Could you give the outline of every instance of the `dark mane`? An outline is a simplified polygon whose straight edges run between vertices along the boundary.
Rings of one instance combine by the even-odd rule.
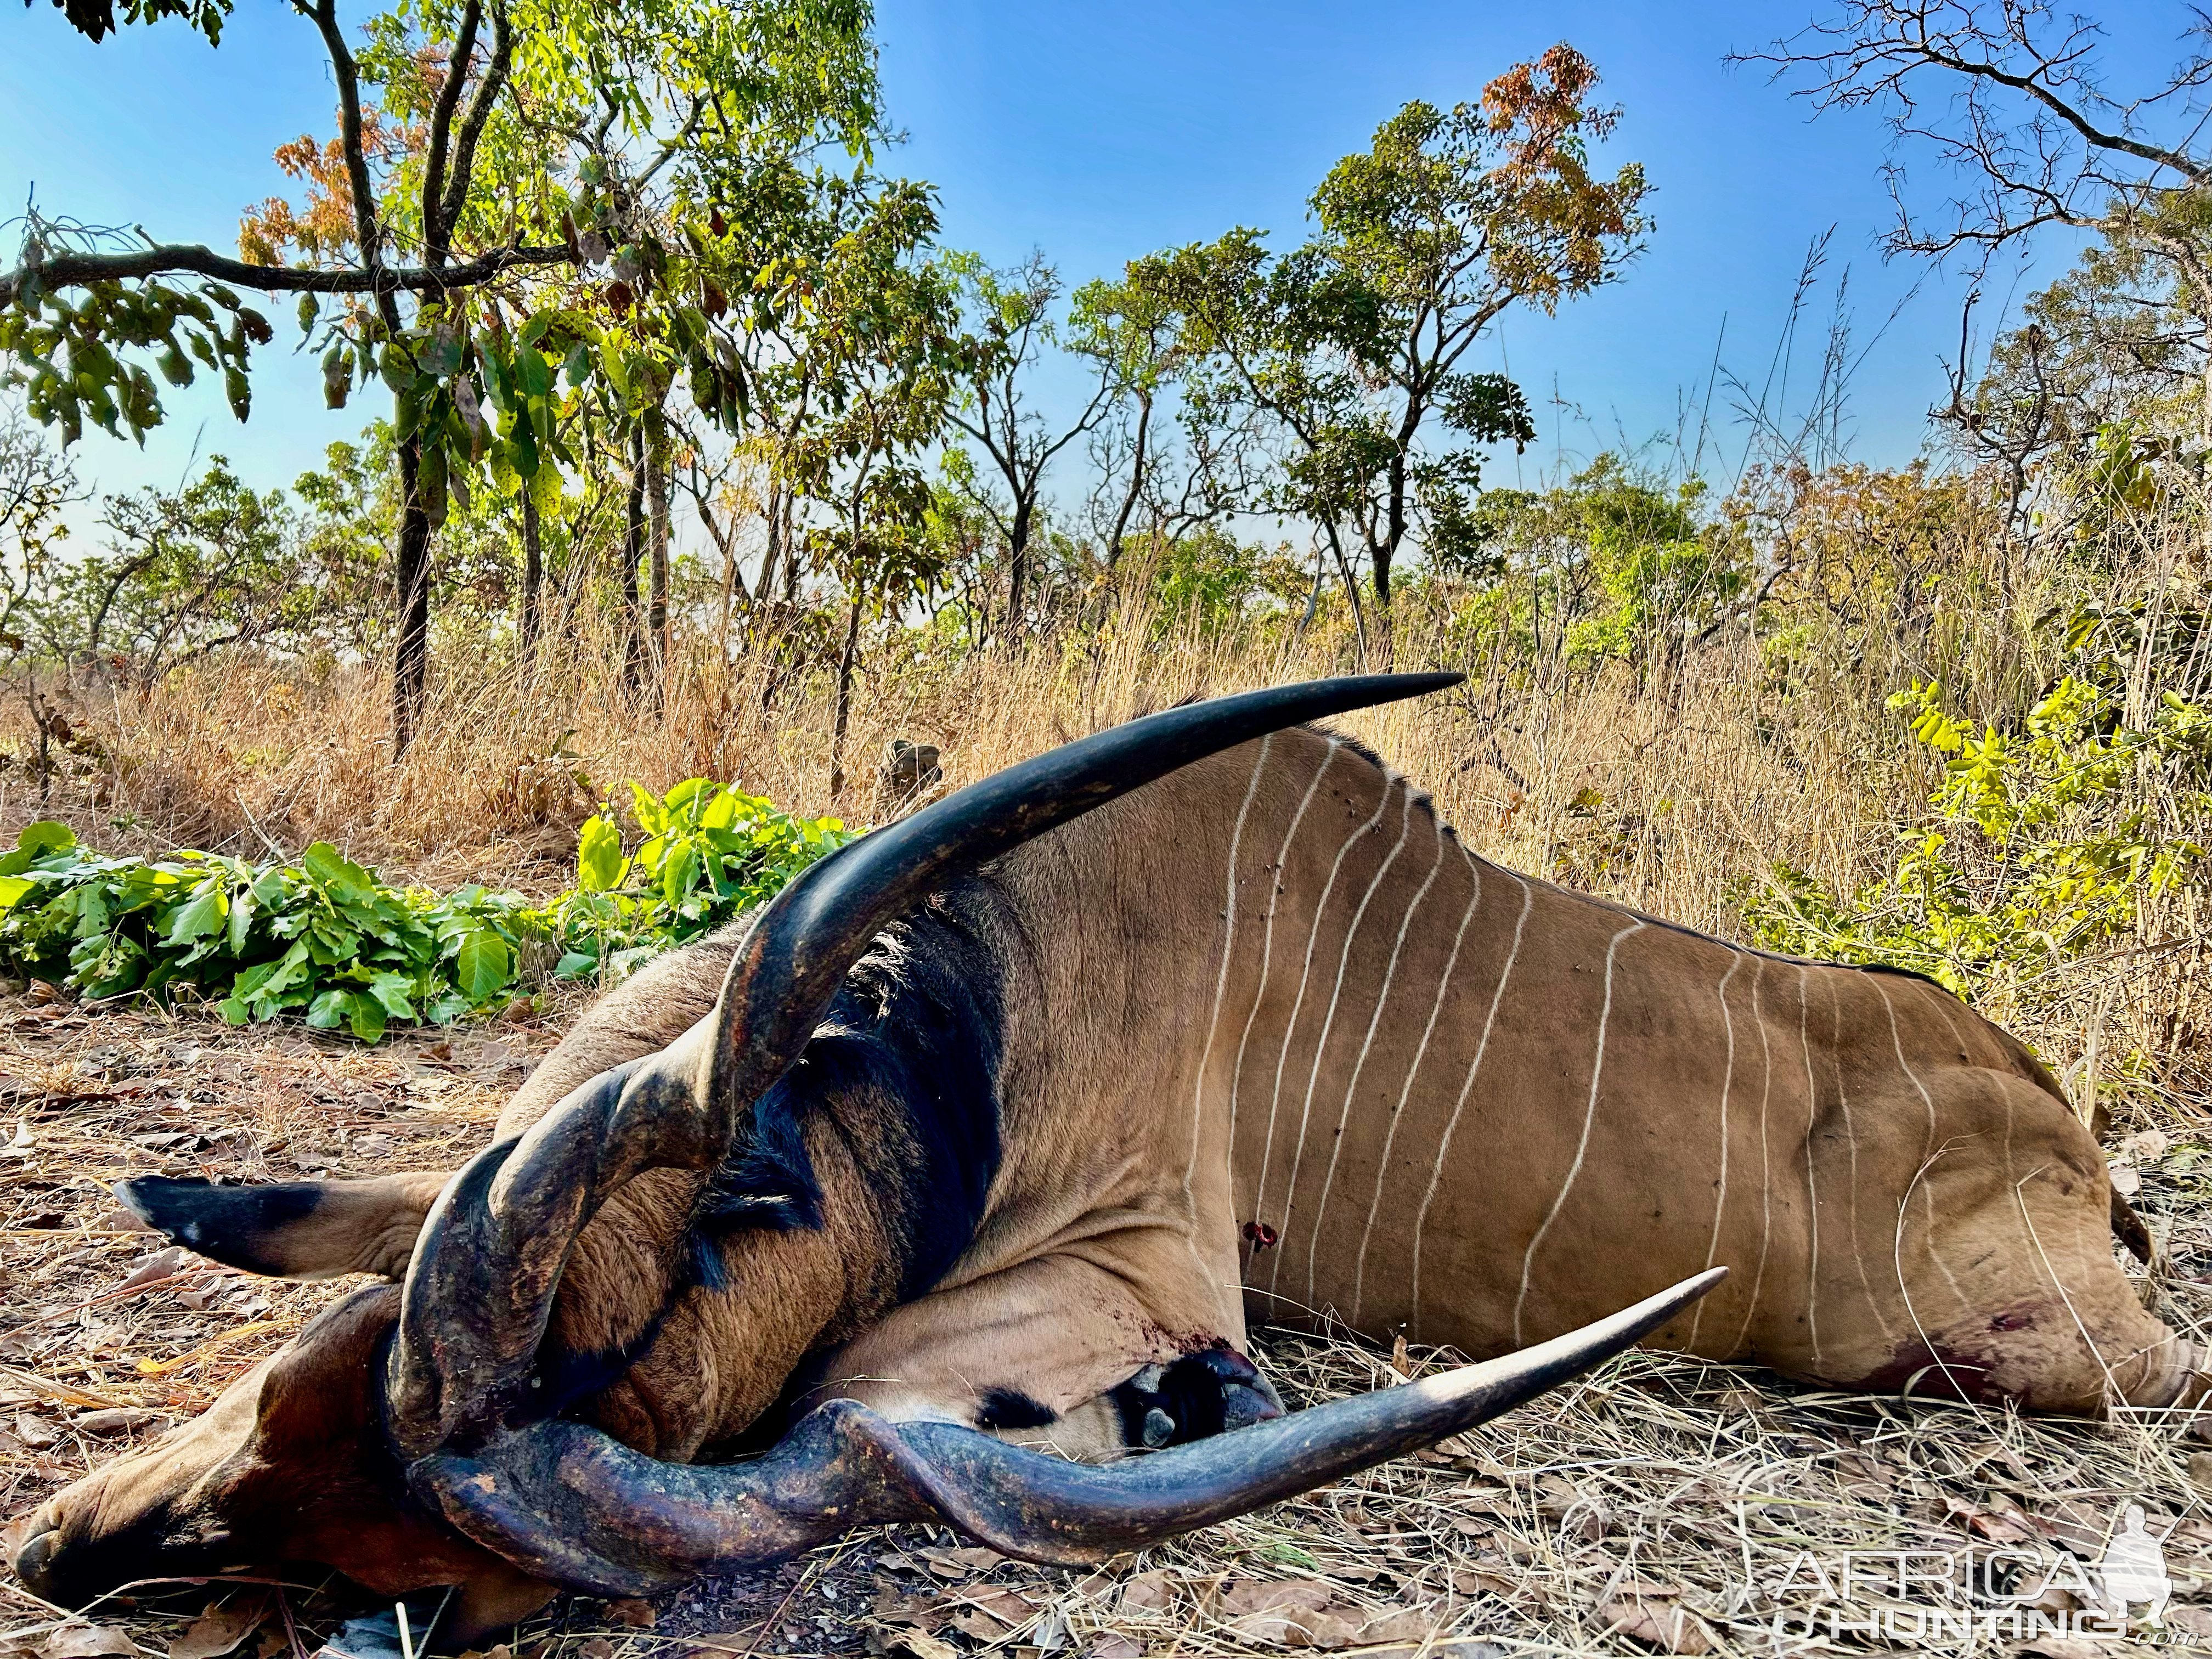
[[[822,1197],[802,1128],[812,1115],[827,1111],[850,1143],[891,1165],[872,1172],[896,1188],[890,1207],[902,1228],[903,1295],[917,1295],[932,1286],[971,1241],[1000,1163],[999,1074],[1003,1056],[1008,939],[1019,937],[1011,903],[995,883],[979,876],[964,880],[885,931],[855,968],[801,1058],[753,1109],[748,1132],[701,1196],[693,1223],[699,1281],[714,1289],[720,1279],[720,1240],[741,1229],[818,1227]],[[903,1121],[878,1121],[888,1111]]]

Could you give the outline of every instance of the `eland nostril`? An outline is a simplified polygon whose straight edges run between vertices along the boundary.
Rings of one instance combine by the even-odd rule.
[[[59,1538],[58,1530],[49,1529],[29,1538],[16,1553],[12,1565],[19,1579],[35,1594],[50,1600],[52,1587],[48,1578],[51,1561]]]

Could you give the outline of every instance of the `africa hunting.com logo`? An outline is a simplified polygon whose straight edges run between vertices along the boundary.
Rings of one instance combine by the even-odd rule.
[[[1771,1606],[1771,1632],[1778,1638],[1871,1638],[1909,1644],[2063,1637],[2115,1638],[2160,1630],[2174,1589],[2165,1549],[2172,1531],[2152,1532],[2140,1504],[2125,1505],[2101,1552],[2094,1559],[2057,1547],[2011,1544],[1948,1549],[1853,1550],[1822,1556],[1800,1549],[1779,1572],[1738,1587],[1738,1607]]]

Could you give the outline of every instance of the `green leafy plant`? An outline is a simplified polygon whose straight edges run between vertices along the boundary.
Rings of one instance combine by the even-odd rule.
[[[765,798],[695,777],[658,796],[632,782],[629,804],[640,838],[629,852],[611,802],[581,827],[576,885],[542,912],[548,933],[563,946],[555,973],[568,979],[605,973],[620,976],[668,945],[689,942],[769,898],[810,863],[855,837],[836,818],[800,819],[787,815]]]
[[[556,957],[558,977],[621,976],[658,951],[686,942],[770,897],[809,863],[853,837],[836,819],[793,819],[764,799],[694,778],[659,796],[633,782],[629,803],[642,838],[629,853],[611,805],[586,823],[580,837],[578,886],[539,908],[519,894],[471,885],[447,895],[389,885],[321,842],[292,862],[260,863],[188,850],[161,860],[109,857],[82,844],[63,823],[31,824],[0,862],[0,968],[97,998],[196,991],[234,1025],[291,1016],[375,1043],[392,1022],[445,1024],[502,1005],[526,987],[522,963],[532,956]]]
[[[1885,963],[1920,971],[1970,998],[1998,976],[2025,976],[2133,939],[2142,931],[2147,907],[2200,875],[2206,848],[2171,826],[2203,822],[2212,805],[2212,713],[2169,690],[2132,726],[2116,679],[2094,660],[2058,678],[2013,732],[1945,713],[1940,684],[1918,684],[1890,697],[1888,705],[1910,719],[1914,738],[1946,758],[1927,821],[1899,832],[1900,850],[1891,872],[1846,898],[1833,895],[1802,871],[1778,866],[1771,888],[1747,904],[1747,916],[1763,944],[1844,960]]]

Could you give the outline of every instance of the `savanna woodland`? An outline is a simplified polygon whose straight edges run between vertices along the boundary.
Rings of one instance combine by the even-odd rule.
[[[280,188],[231,226],[100,227],[97,204],[33,199],[0,285],[0,963],[1,1482],[7,1516],[204,1406],[331,1295],[233,1272],[149,1237],[106,1184],[147,1172],[261,1179],[452,1166],[595,992],[759,903],[821,854],[1020,757],[1188,697],[1381,667],[1460,671],[1460,690],[1348,721],[1498,863],[1774,951],[1916,970],[2021,1036],[2059,1079],[2154,1238],[2142,1300],[2202,1341],[2212,1318],[2212,33],[2189,36],[2162,79],[2105,75],[2095,25],[2020,0],[1843,0],[1735,67],[1808,115],[1871,110],[1889,127],[1888,166],[1941,171],[1941,207],[1905,192],[1884,254],[1973,279],[2031,243],[2072,250],[2028,292],[1970,282],[1917,459],[1881,467],[1850,453],[1854,321],[1816,245],[1789,313],[1799,391],[1729,377],[1666,439],[1541,467],[1528,391],[1486,365],[1492,331],[1636,278],[1662,198],[1595,62],[1564,42],[1441,103],[1407,102],[1312,185],[1304,220],[1146,251],[1078,283],[1044,250],[1003,269],[946,243],[933,185],[905,175],[864,0],[404,0],[382,11],[320,0],[33,0],[8,38],[194,31],[219,55],[245,30],[305,31],[327,72],[331,122],[276,149]],[[1795,1555],[2059,1542],[2094,1559],[2124,1497],[2148,1510],[2174,1589],[2155,1633],[2029,1647],[2051,1657],[2212,1646],[2212,1438],[2156,1416],[2088,1424],[1811,1392],[1765,1373],[1643,1352],[1444,1448],[1087,1573],[1020,1565],[927,1527],[860,1534],[760,1577],[709,1581],[654,1603],[565,1599],[520,1627],[495,1659],[840,1651],[1102,1658],[1360,1646],[1412,1654],[1801,1652],[1888,1638],[1777,1625],[1771,1581]],[[328,1577],[196,1588],[146,1584],[74,1617],[4,1584],[7,1655],[306,1656],[368,1602]],[[360,430],[285,489],[251,483],[271,358],[303,351]],[[144,437],[195,381],[218,382],[236,420],[173,488],[102,489],[86,433]],[[1256,1332],[1293,1404],[1419,1376],[1450,1355]]]

